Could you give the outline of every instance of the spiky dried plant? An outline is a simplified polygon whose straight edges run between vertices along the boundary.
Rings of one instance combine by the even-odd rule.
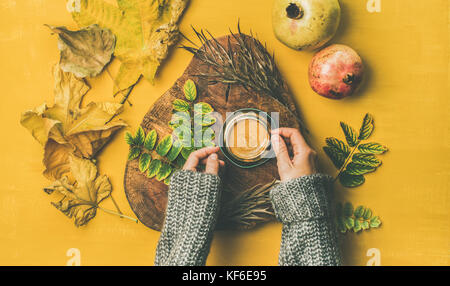
[[[249,229],[255,226],[256,224],[266,222],[272,220],[275,216],[272,207],[269,195],[270,191],[280,181],[274,180],[271,183],[265,184],[257,185],[249,189],[237,194],[230,200],[224,203],[221,209],[219,219],[219,225],[223,227],[233,226],[239,229]]]

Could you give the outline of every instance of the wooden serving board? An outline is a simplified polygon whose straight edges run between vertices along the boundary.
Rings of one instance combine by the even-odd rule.
[[[209,68],[194,56],[183,74],[168,91],[163,94],[148,111],[141,124],[146,132],[152,129],[156,129],[159,139],[173,132],[168,125],[172,115],[172,100],[184,98],[183,87],[186,80],[191,79],[196,83],[198,96],[197,102],[207,102],[225,119],[226,112],[232,112],[244,108],[257,108],[266,112],[279,112],[280,127],[299,127],[298,121],[291,113],[287,112],[286,108],[268,95],[249,91],[238,85],[226,85],[221,83],[209,85],[207,80],[196,77],[200,72],[207,72]],[[139,171],[137,158],[135,160],[127,162],[124,180],[125,193],[132,209],[140,221],[148,227],[160,231],[164,220],[168,196],[168,186],[154,178],[150,179],[143,173]],[[274,178],[278,178],[276,160],[272,159],[263,165],[250,169],[242,169],[228,162],[222,177],[223,186],[226,191],[222,195],[222,200],[229,200],[237,193],[248,189],[256,185],[270,183]],[[285,100],[288,104],[291,111],[297,113],[293,98],[288,94],[284,94]],[[222,45],[228,47],[228,35],[218,39]],[[234,225],[220,225],[220,218],[218,228],[234,228]],[[229,87],[229,93],[228,100],[226,100],[226,92]],[[231,38],[231,46],[237,44]],[[226,161],[223,155],[219,154],[220,158]],[[220,126],[214,126],[216,130],[220,130]],[[219,136],[216,132],[216,141]],[[216,125],[220,125],[219,121]]]

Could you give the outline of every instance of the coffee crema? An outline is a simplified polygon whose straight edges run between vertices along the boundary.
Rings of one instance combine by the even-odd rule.
[[[232,126],[230,128],[226,141],[229,152],[235,157],[244,161],[253,161],[258,160],[268,147],[270,143],[270,136],[266,126],[260,122],[257,118],[246,117],[234,121]]]

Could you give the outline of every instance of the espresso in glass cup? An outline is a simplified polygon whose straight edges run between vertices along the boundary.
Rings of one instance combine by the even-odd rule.
[[[254,109],[243,109],[235,112],[226,119],[221,135],[221,149],[225,156],[229,159],[236,165],[240,167],[247,168],[254,167],[263,163],[268,159],[268,153],[271,146],[270,139],[271,123],[270,125],[271,118],[264,112]]]

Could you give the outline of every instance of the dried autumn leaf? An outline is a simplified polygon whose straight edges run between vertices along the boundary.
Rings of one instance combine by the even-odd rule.
[[[45,105],[40,106],[34,110],[23,113],[21,119],[21,124],[30,131],[35,138],[44,146],[44,164],[46,168],[44,175],[51,180],[57,180],[69,172],[69,155],[74,154],[80,157],[93,158],[96,154],[110,139],[115,132],[126,125],[122,120],[109,120],[122,111],[123,105],[115,103],[90,103],[85,107],[81,108],[81,101],[89,89],[83,80],[78,79],[71,73],[63,72],[57,65],[54,70],[55,84],[55,104],[50,108]]]
[[[75,156],[69,156],[69,162],[70,172],[76,181],[72,185],[66,177],[57,180],[50,186],[44,189],[48,194],[55,192],[64,195],[63,199],[56,203],[51,203],[60,211],[70,218],[74,218],[75,225],[78,227],[84,225],[95,217],[99,203],[111,195],[112,187],[107,176],[103,175],[99,176],[95,165],[88,160],[79,158]]]
[[[157,69],[162,61],[167,57],[169,47],[177,41],[179,34],[177,23],[189,0],[117,0],[118,7],[101,0],[80,0],[80,10],[71,14],[80,27],[96,24],[109,29],[116,35],[116,46],[114,54],[122,63],[118,74],[115,79],[115,93],[121,90],[129,90],[139,79],[142,74],[148,81],[153,82]]]
[[[61,53],[60,60],[60,66],[63,71],[72,73],[80,78],[96,76],[101,73],[103,69],[111,60],[115,45],[115,35],[108,29],[103,29],[95,24],[77,31],[71,31],[63,27],[56,27],[47,25],[51,30],[59,36],[58,47]]]

